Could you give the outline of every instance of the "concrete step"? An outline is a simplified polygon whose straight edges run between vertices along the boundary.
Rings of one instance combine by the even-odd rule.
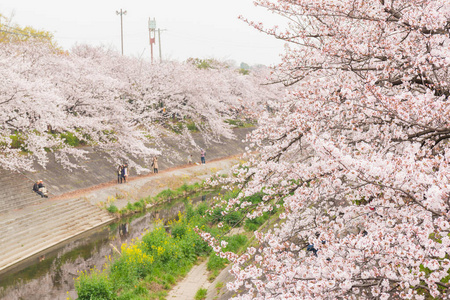
[[[30,251],[26,249],[42,248],[42,246],[47,244],[51,240],[63,240],[90,229],[95,227],[99,224],[102,224],[111,220],[111,217],[106,218],[94,219],[88,222],[83,218],[76,220],[72,220],[64,225],[60,226],[56,229],[47,229],[47,231],[44,231],[31,237],[24,242],[18,241],[13,243],[7,244],[8,246],[3,249],[0,258],[0,265],[3,264],[3,261],[7,261],[9,256],[15,257],[21,255],[16,255],[20,252],[26,251]]]
[[[6,242],[9,237],[13,237],[16,235],[24,235],[29,231],[38,230],[42,228],[49,228],[56,227],[69,221],[69,218],[82,218],[93,213],[100,215],[101,212],[94,210],[90,208],[71,206],[64,210],[60,210],[57,214],[56,211],[50,211],[47,215],[42,217],[35,220],[28,221],[24,222],[11,223],[10,225],[3,227],[6,229],[0,235],[0,243]]]
[[[81,199],[71,200],[62,200],[52,203],[44,203],[37,206],[36,209],[21,212],[19,211],[14,213],[17,217],[4,218],[0,223],[1,232],[0,233],[0,244],[2,247],[0,254],[0,270],[59,243],[74,236],[111,221],[115,218],[103,210]]]
[[[34,185],[34,182],[26,177],[22,174],[20,173],[16,173],[10,172],[3,170],[0,169],[0,174],[1,178],[0,182],[4,185],[1,186],[12,183],[16,183],[19,181],[24,181],[25,178],[27,182],[32,182]]]
[[[17,182],[6,184],[2,182],[0,182],[1,185],[2,183],[2,188],[0,191],[0,196],[4,197],[5,196],[18,194],[16,193],[20,192],[27,191],[31,192],[33,188],[33,184],[32,184],[28,182],[21,181],[17,181]]]
[[[31,205],[47,200],[46,198],[42,198],[42,197],[34,193],[30,193],[32,194],[23,194],[19,197],[15,198],[3,199],[0,200],[0,214],[5,213]]]
[[[75,200],[56,202],[50,202],[42,203],[41,205],[37,205],[33,207],[27,211],[22,211],[10,217],[4,217],[2,221],[0,221],[0,228],[5,228],[8,224],[13,223],[18,223],[23,222],[29,219],[46,218],[46,215],[52,213],[57,212],[62,209],[66,209],[71,206],[84,205],[86,202],[80,199]]]
[[[4,224],[0,226],[3,230],[0,233],[0,244],[7,242],[9,238],[19,235],[23,236],[29,231],[37,231],[41,228],[49,227],[48,221],[57,224],[59,223],[57,222],[61,217],[62,223],[66,221],[68,216],[81,216],[84,214],[83,210],[95,211],[96,207],[87,205],[87,203],[80,202],[76,202],[69,205],[53,205],[25,215],[19,218],[4,221]]]
[[[31,204],[34,204],[40,202],[42,198],[39,195],[32,191],[34,181],[29,179],[23,174],[0,169],[0,214],[1,214],[25,207]]]
[[[77,221],[66,225],[64,229],[61,229],[56,232],[47,232],[26,243],[7,248],[0,256],[0,270],[10,266],[20,261],[29,256],[34,255],[46,249],[73,237],[86,231],[95,228],[112,220],[114,218],[110,216],[108,218],[104,218],[97,221],[86,224],[83,220]]]
[[[40,242],[44,242],[49,238],[68,235],[66,234],[73,230],[78,230],[79,227],[90,227],[92,223],[97,223],[97,222],[107,218],[98,217],[97,211],[87,212],[86,211],[82,214],[75,214],[66,216],[65,219],[61,218],[52,220],[52,219],[38,227],[29,228],[17,235],[11,235],[3,241],[0,244],[4,245],[2,249],[2,253],[7,253],[10,249],[13,250],[19,248],[23,245],[30,245],[37,244]],[[4,255],[0,255],[0,262],[1,258]],[[20,236],[20,239],[16,238]]]

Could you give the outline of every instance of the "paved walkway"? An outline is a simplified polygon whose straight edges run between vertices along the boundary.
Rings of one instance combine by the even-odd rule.
[[[208,288],[210,284],[208,281],[208,272],[206,267],[207,263],[207,259],[199,265],[194,265],[185,278],[174,287],[169,293],[166,299],[169,300],[189,300],[194,299],[197,292],[200,288]]]
[[[197,182],[201,182],[216,173],[227,173],[232,166],[239,162],[238,156],[234,156],[207,162],[205,165],[195,164],[171,168],[158,173],[135,177],[130,178],[128,183],[117,184],[117,182],[111,182],[91,188],[60,196],[53,199],[71,199],[82,198],[94,205],[100,205],[109,201],[113,200],[115,205],[120,209],[126,206],[128,202],[132,203],[149,196],[153,197],[162,191],[168,189],[176,189],[185,183],[190,184]]]

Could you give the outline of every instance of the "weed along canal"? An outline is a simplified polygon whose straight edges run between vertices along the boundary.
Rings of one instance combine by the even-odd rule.
[[[204,194],[189,200],[179,200],[152,208],[142,213],[118,220],[106,226],[90,231],[54,248],[30,258],[13,268],[0,275],[0,299],[12,300],[17,299],[50,299],[76,299],[77,295],[74,285],[74,280],[84,271],[89,271],[96,268],[101,269],[115,257],[119,256],[123,244],[128,244],[141,237],[145,233],[155,228],[162,222],[166,224],[180,217],[179,212],[185,212],[187,201],[194,203],[205,202],[212,198],[212,194]]]

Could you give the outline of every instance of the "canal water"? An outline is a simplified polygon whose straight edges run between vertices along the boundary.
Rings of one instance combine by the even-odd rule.
[[[73,239],[28,259],[14,268],[0,275],[0,299],[11,300],[55,300],[71,298],[76,300],[77,296],[74,287],[74,280],[77,276],[77,272],[88,270],[96,266],[100,270],[107,261],[108,256],[114,257],[116,253],[114,248],[120,250],[122,244],[136,238],[140,238],[142,234],[154,227],[157,220],[169,221],[176,218],[178,213],[185,210],[184,201],[180,200],[147,211],[85,233]],[[213,195],[203,195],[193,199],[192,202],[205,201],[210,199]]]

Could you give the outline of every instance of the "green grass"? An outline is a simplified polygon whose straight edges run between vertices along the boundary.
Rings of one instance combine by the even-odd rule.
[[[196,300],[201,300],[206,299],[207,291],[208,290],[204,288],[200,288],[196,293],[195,297],[193,298]]]

